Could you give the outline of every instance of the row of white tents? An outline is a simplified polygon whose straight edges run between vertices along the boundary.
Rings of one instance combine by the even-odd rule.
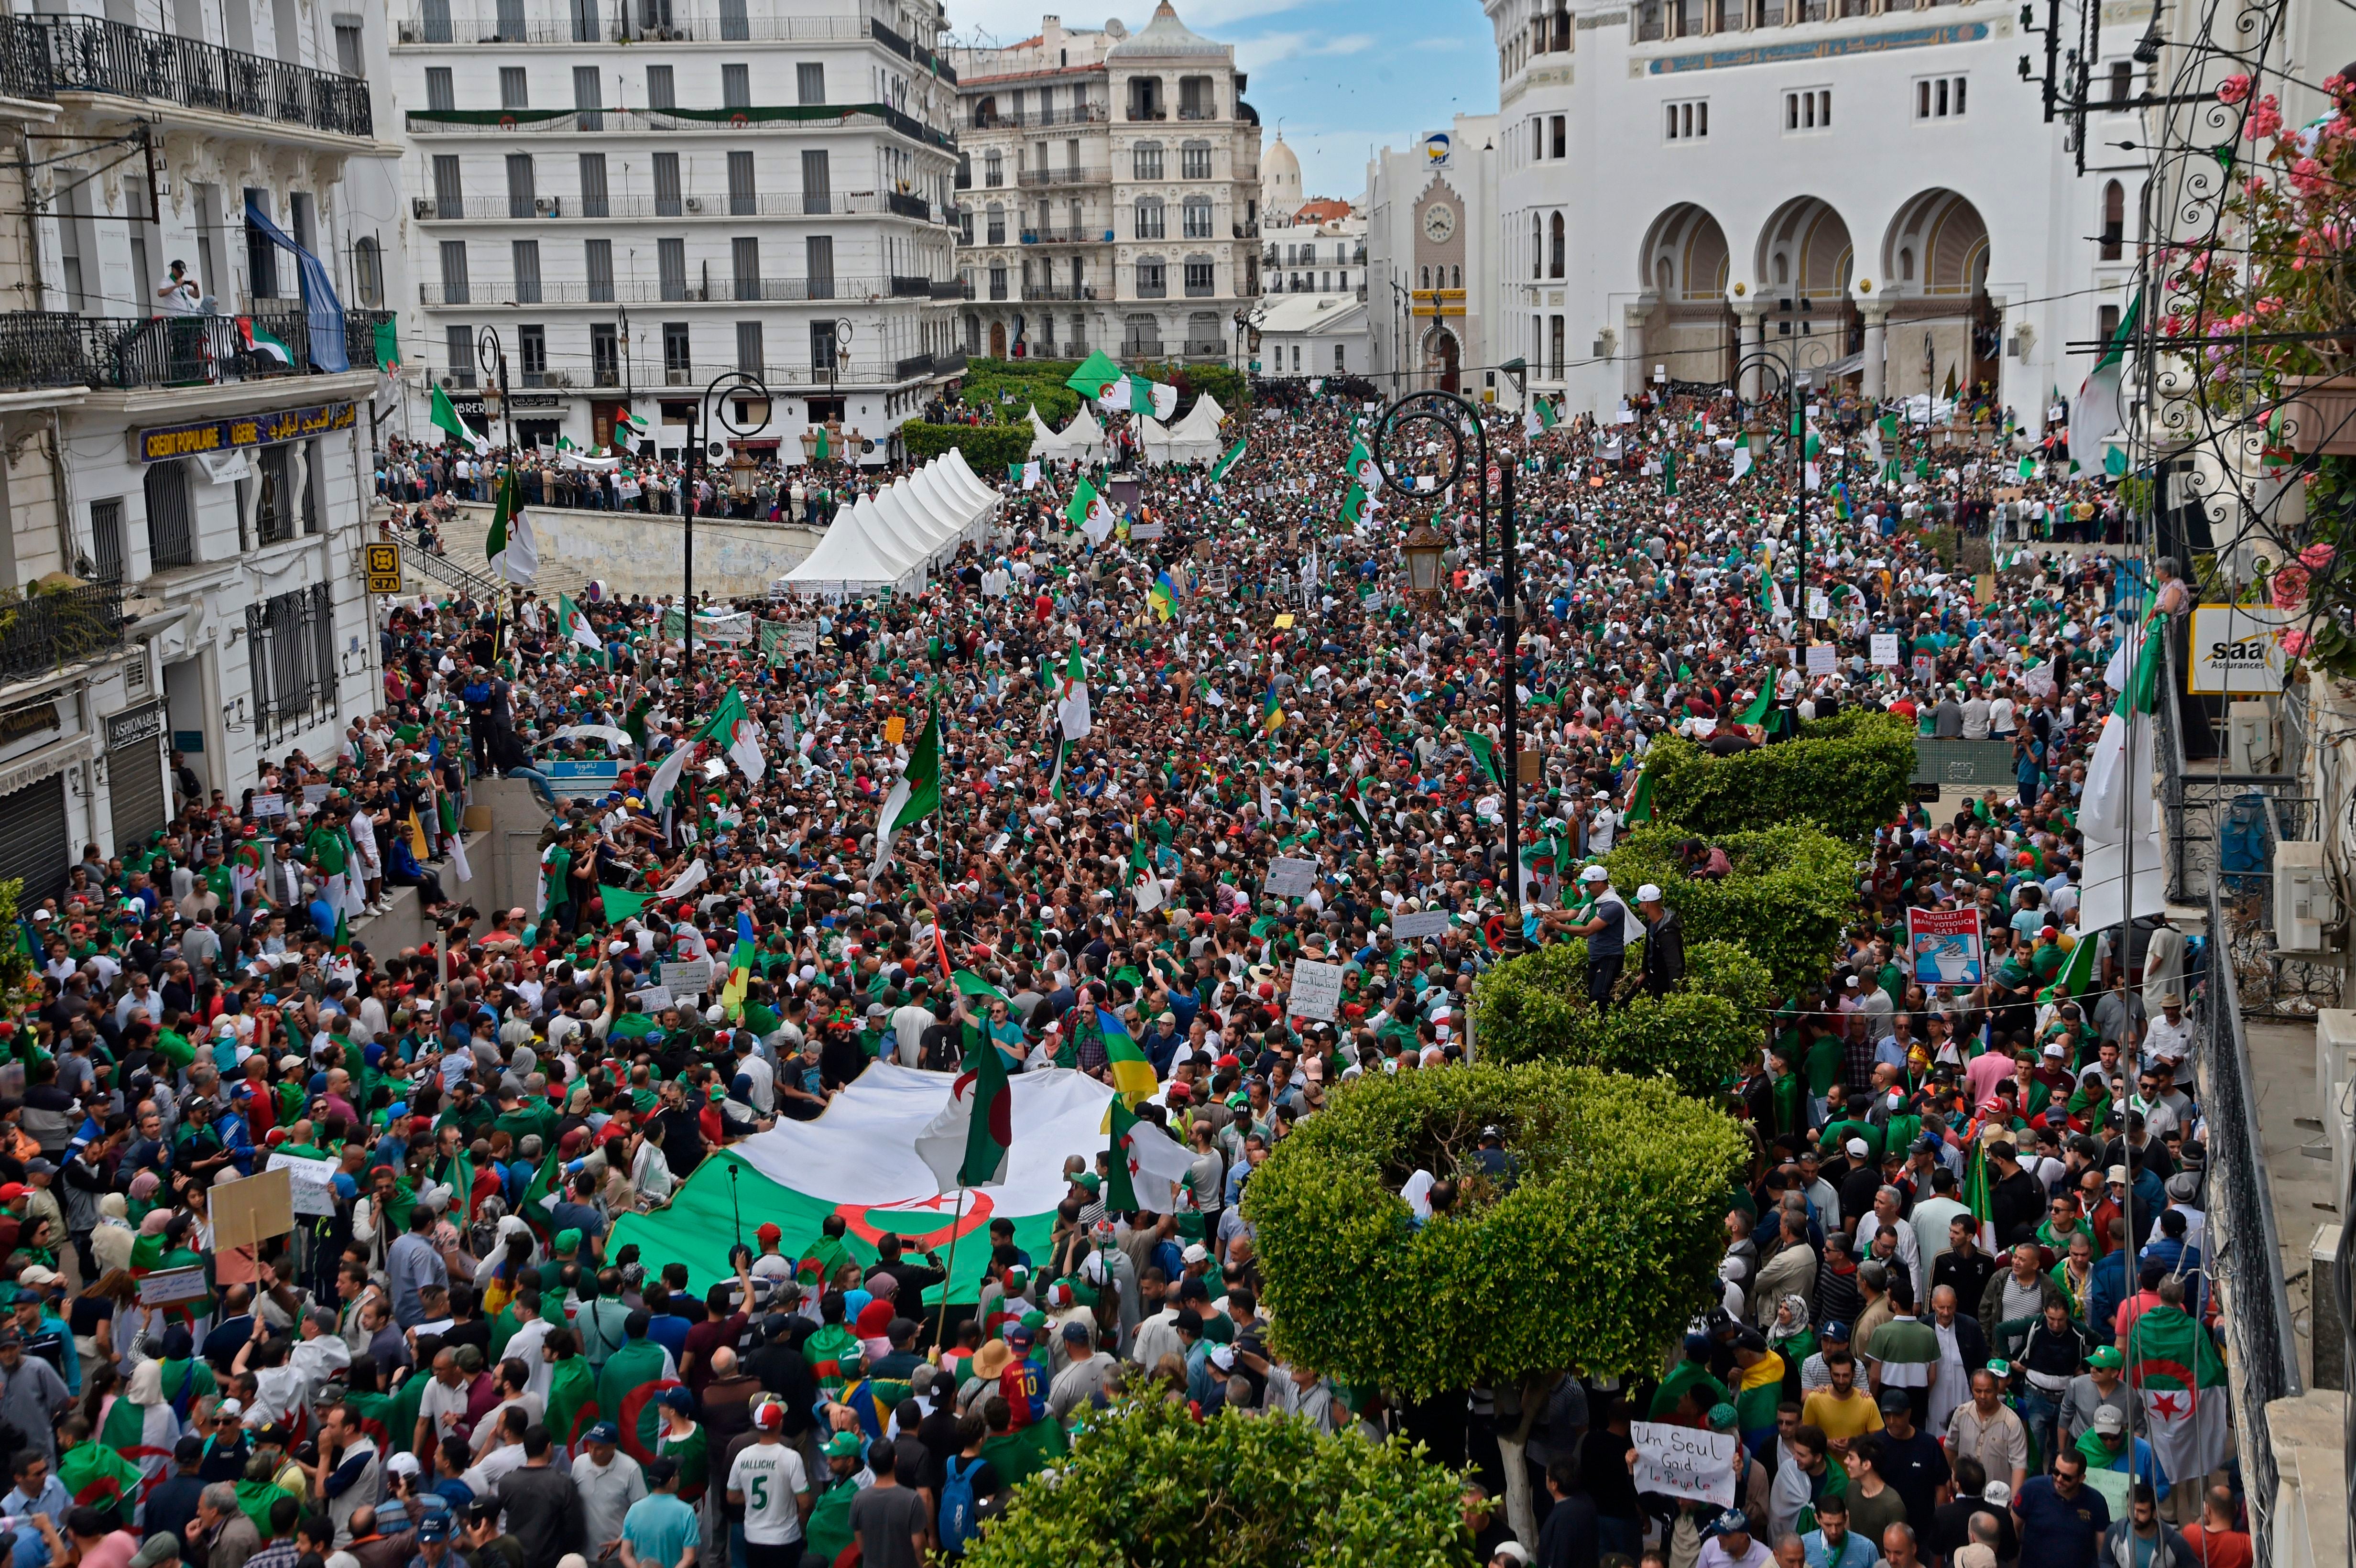
[[[1213,397],[1205,391],[1184,417],[1168,427],[1148,416],[1141,416],[1144,452],[1148,461],[1156,464],[1210,464],[1224,451],[1219,427],[1226,413]],[[1060,433],[1047,425],[1033,405],[1027,413],[1034,435],[1029,455],[1036,460],[1093,460],[1104,455],[1105,432],[1085,401],[1066,428]]]
[[[960,451],[953,448],[873,496],[864,496],[840,513],[812,552],[782,580],[792,591],[823,594],[856,594],[889,586],[908,593],[922,592],[934,561],[951,556],[961,543],[982,543],[1002,496],[976,475]]]

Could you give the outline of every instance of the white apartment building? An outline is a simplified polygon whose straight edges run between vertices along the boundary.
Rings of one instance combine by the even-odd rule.
[[[520,443],[606,445],[620,414],[648,419],[659,451],[682,448],[701,395],[716,379],[739,371],[759,376],[776,398],[746,446],[803,462],[803,432],[832,416],[874,444],[869,461],[886,460],[891,432],[963,366],[955,346],[953,68],[933,49],[944,17],[935,0],[805,0],[768,7],[734,0],[394,0],[381,115],[405,148],[395,187],[370,193],[372,224],[403,256],[409,429],[425,435],[426,379],[444,387],[464,417],[489,427],[487,328],[506,359],[514,438]]]
[[[1099,30],[1068,28],[1050,15],[1036,36],[1007,47],[956,49],[961,155],[957,179],[965,206],[959,263],[971,297],[963,313],[966,351],[1001,356],[1080,357],[1099,347],[1125,360],[1232,359],[1245,314],[1260,292],[1260,127],[1231,48],[1190,32],[1166,0],[1133,37],[1117,18]]]
[[[126,5],[0,20],[0,128],[11,144],[0,228],[0,283],[9,293],[0,377],[7,614],[0,619],[0,876],[25,878],[31,897],[55,892],[86,844],[111,854],[160,829],[171,810],[166,747],[178,750],[203,789],[250,788],[259,756],[333,755],[347,724],[374,709],[381,686],[359,558],[381,273],[368,261],[341,195],[348,169],[399,152],[382,140],[363,71],[365,19],[281,0],[180,0],[134,24]]]
[[[2089,118],[2083,176],[2062,125],[2045,123],[2038,85],[2021,80],[2017,61],[2043,48],[2005,5],[1869,0],[1485,0],[1499,60],[1497,357],[1526,359],[1533,388],[1567,392],[1574,408],[1609,405],[1645,381],[1722,382],[1747,354],[1879,397],[1988,385],[2034,429],[2053,390],[2073,395],[2093,358],[2080,349],[2106,335],[2129,300],[2145,177],[2138,123],[2124,107],[2148,81],[2131,57],[2150,11],[2114,0],[2102,4],[2092,91],[2122,110]]]
[[[1368,165],[1366,202],[1366,304],[1371,372],[1393,393],[1435,388],[1494,400],[1498,394],[1500,354],[1496,350],[1501,253],[1498,223],[1497,115],[1457,115],[1449,129],[1427,133],[1408,149],[1383,148]]]
[[[1263,179],[1262,274],[1266,296],[1255,316],[1258,342],[1254,368],[1263,375],[1312,378],[1340,374],[1364,375],[1371,372],[1367,278],[1367,222],[1348,202],[1331,197],[1300,198],[1298,161],[1280,135],[1266,153]]]

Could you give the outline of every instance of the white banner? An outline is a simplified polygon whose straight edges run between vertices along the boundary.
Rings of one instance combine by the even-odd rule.
[[[1343,965],[1304,959],[1295,962],[1288,1011],[1290,1016],[1332,1023],[1337,1017],[1341,1000],[1344,973]]]
[[[1638,1458],[1633,1478],[1634,1489],[1709,1503],[1720,1508],[1731,1507],[1735,1497],[1735,1463],[1740,1445],[1739,1434],[1711,1432],[1665,1424],[1632,1423],[1631,1438]]]

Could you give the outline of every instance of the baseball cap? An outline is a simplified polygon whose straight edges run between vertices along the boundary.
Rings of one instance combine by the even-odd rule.
[[[2103,1369],[2115,1369],[2123,1363],[2122,1354],[2115,1344],[2096,1348],[2089,1356],[2089,1361],[2092,1366]]]
[[[1852,1157],[1863,1158],[1869,1156],[1869,1147],[1862,1137],[1853,1137],[1846,1141],[1845,1150]]]
[[[1087,1326],[1076,1321],[1066,1323],[1062,1329],[1062,1336],[1066,1340],[1076,1343],[1086,1343],[1090,1338],[1090,1331]]]
[[[2117,1407],[2105,1404],[2096,1410],[2092,1424],[2096,1431],[2105,1435],[2115,1435],[2124,1431],[2126,1424],[2125,1415]]]
[[[828,1439],[823,1449],[824,1456],[830,1458],[841,1457],[858,1458],[862,1456],[862,1441],[860,1434],[849,1431],[837,1433]]]
[[[765,1222],[756,1228],[756,1238],[764,1243],[776,1243],[782,1239],[782,1230],[773,1222]]]
[[[416,1526],[417,1538],[422,1542],[446,1541],[451,1531],[451,1520],[447,1510],[437,1510],[427,1511]]]
[[[1837,1320],[1828,1322],[1822,1328],[1820,1338],[1826,1340],[1837,1340],[1845,1342],[1850,1339],[1851,1336],[1849,1326],[1845,1322]]]
[[[1608,881],[1609,872],[1601,865],[1591,865],[1582,869],[1579,880],[1584,882]]]
[[[601,1421],[593,1425],[584,1435],[584,1441],[591,1444],[606,1445],[617,1445],[619,1441],[618,1425],[613,1422]]]
[[[1892,1388],[1884,1390],[1879,1400],[1879,1408],[1885,1413],[1893,1413],[1899,1411],[1912,1411],[1912,1403],[1908,1394],[1901,1389]]]
[[[1637,889],[1636,896],[1638,902],[1651,902],[1660,901],[1663,895],[1662,891],[1656,884],[1644,883]]]
[[[783,1405],[773,1400],[765,1400],[755,1409],[753,1415],[754,1425],[764,1430],[782,1430],[785,1413]]]

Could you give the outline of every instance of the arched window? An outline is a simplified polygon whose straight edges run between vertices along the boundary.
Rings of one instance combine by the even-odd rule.
[[[1185,199],[1182,210],[1183,236],[1188,239],[1205,240],[1213,237],[1213,202],[1206,197],[1195,197]]]
[[[2125,215],[2124,186],[2117,180],[2105,182],[2103,194],[2102,224],[2099,241],[2099,259],[2104,261],[2122,260]]]
[[[360,304],[369,308],[380,307],[383,298],[383,278],[381,260],[374,237],[363,236],[355,240],[354,252],[355,289]]]
[[[1135,221],[1134,237],[1141,240],[1165,238],[1165,222],[1162,200],[1157,197],[1145,197],[1138,199],[1135,205]]]
[[[1428,291],[1432,287],[1430,267],[1427,264],[1420,268],[1419,287],[1423,290]]]
[[[996,123],[997,112],[994,96],[985,96],[975,102],[972,112],[972,124],[975,129],[987,129]]]
[[[1462,290],[1462,284],[1461,265],[1451,265],[1451,281],[1450,287]]]
[[[1141,142],[1135,144],[1132,150],[1133,177],[1139,180],[1159,180],[1163,178],[1163,147],[1157,142]]]
[[[1543,223],[1539,216],[1534,213],[1532,219],[1531,276],[1534,281],[1541,278],[1544,255]]]
[[[1005,209],[1001,205],[993,203],[986,208],[986,243],[999,245],[1006,243]]]
[[[1912,283],[1915,278],[1915,269],[1914,253],[1910,246],[1901,247],[1899,255],[1900,277],[1901,282]]]
[[[1551,216],[1548,275],[1555,280],[1566,277],[1566,232],[1564,217],[1559,211]]]

